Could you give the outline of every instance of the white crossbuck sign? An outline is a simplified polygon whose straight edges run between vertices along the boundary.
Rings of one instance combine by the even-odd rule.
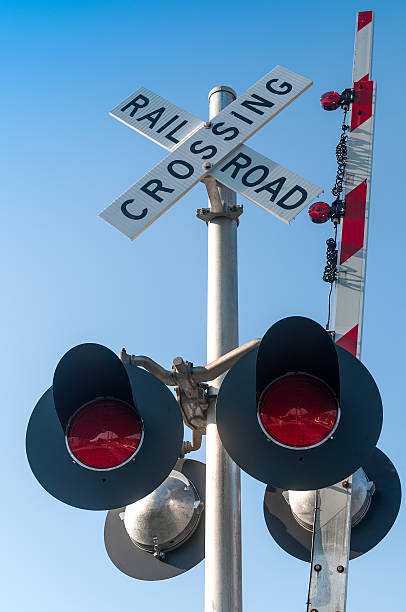
[[[312,81],[285,68],[277,66],[214,117],[211,122],[205,123],[144,88],[139,89],[111,111],[111,115],[133,128],[170,151],[169,155],[101,212],[100,216],[131,239],[136,237],[197,183],[209,175],[279,218],[288,223],[316,197],[324,190],[242,144],[251,136],[312,85]]]

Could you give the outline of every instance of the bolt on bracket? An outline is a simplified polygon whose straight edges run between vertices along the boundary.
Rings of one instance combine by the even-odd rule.
[[[154,551],[153,552],[153,556],[157,559],[161,561],[165,561],[165,556],[166,558],[165,552],[162,551],[157,537],[153,537],[153,547]]]

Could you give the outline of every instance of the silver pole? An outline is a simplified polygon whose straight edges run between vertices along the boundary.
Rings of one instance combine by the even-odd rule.
[[[241,525],[240,470],[230,458],[222,446],[216,426],[215,407],[213,406],[208,413],[206,440],[206,496],[205,585],[205,612],[242,612],[241,562]],[[207,323],[207,361],[211,362],[238,346],[238,287],[237,264],[237,220],[225,216],[217,216],[208,223],[208,300]],[[228,87],[220,86],[211,90],[209,94],[210,119],[236,98],[235,92]],[[218,186],[225,214],[229,207],[236,204],[236,196],[234,192],[222,186]],[[222,375],[213,382],[212,390],[216,393],[222,381]]]

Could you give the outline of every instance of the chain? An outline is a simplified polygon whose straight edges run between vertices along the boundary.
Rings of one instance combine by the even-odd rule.
[[[338,167],[337,171],[335,184],[332,190],[332,194],[338,199],[340,199],[340,196],[343,190],[343,183],[348,155],[347,144],[348,135],[346,133],[349,127],[346,123],[346,119],[348,110],[344,108],[344,114],[342,128],[342,133],[338,144],[336,148],[336,156]]]
[[[336,199],[332,205],[333,212],[332,219],[334,226],[334,237],[327,240],[326,260],[327,260],[323,275],[323,280],[331,285],[328,298],[328,317],[326,326],[326,330],[329,330],[331,313],[331,299],[334,282],[337,280],[337,263],[338,259],[337,240],[337,230],[340,216],[342,216],[344,211],[344,203],[340,196],[343,191],[343,185],[348,155],[347,143],[348,137],[347,132],[349,128],[346,122],[348,107],[344,107],[344,114],[342,127],[342,131],[338,145],[336,147],[337,170],[335,184],[332,190],[332,194]],[[341,212],[335,217],[334,211]]]
[[[323,280],[330,283],[330,288],[328,298],[328,317],[325,329],[329,331],[330,324],[331,310],[331,299],[334,282],[337,280],[337,260],[338,256],[337,243],[337,228],[338,224],[336,222],[334,225],[334,238],[330,238],[326,241],[327,247],[327,264],[324,270]]]
[[[334,238],[329,238],[326,242],[327,246],[326,255],[327,263],[324,269],[323,278],[324,281],[331,284],[336,280],[337,270],[337,261],[338,255],[336,239],[337,233],[337,224],[335,224],[335,234]]]

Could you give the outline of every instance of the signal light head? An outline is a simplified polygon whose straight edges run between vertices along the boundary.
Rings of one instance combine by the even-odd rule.
[[[120,467],[132,459],[140,448],[143,437],[143,425],[133,407],[123,401],[112,398],[98,398],[85,404],[73,415],[68,424],[66,435],[66,441],[67,447],[74,460],[87,468],[98,470],[106,470]]]
[[[326,384],[316,377],[303,373],[290,373],[273,381],[266,387],[259,400],[257,414],[260,425],[266,436],[282,446],[299,449],[310,448],[322,443],[332,435],[338,423],[339,413],[339,408],[337,400],[333,392]]]
[[[326,222],[330,218],[331,214],[331,208],[327,203],[319,201],[321,202],[316,202],[311,205],[309,209],[308,213],[312,221],[312,222],[320,224]]]
[[[340,106],[341,102],[341,96],[338,92],[330,91],[323,94],[320,99],[320,102],[324,110],[330,111],[335,110]]]
[[[166,386],[156,377],[142,369],[123,364],[117,356],[107,348],[97,344],[88,343],[74,347],[63,356],[55,371],[52,387],[44,394],[35,407],[28,424],[26,440],[27,454],[31,469],[39,482],[51,495],[72,506],[93,510],[106,510],[131,504],[151,493],[168,477],[180,455],[183,441],[183,421],[176,399]]]
[[[216,404],[216,417],[219,434],[225,449],[232,459],[251,476],[285,490],[311,490],[324,488],[340,481],[356,471],[374,449],[382,426],[382,404],[376,384],[365,366],[346,350],[334,344],[329,334],[317,322],[301,317],[289,317],[274,324],[263,337],[259,346],[242,357],[229,371],[222,382]]]

